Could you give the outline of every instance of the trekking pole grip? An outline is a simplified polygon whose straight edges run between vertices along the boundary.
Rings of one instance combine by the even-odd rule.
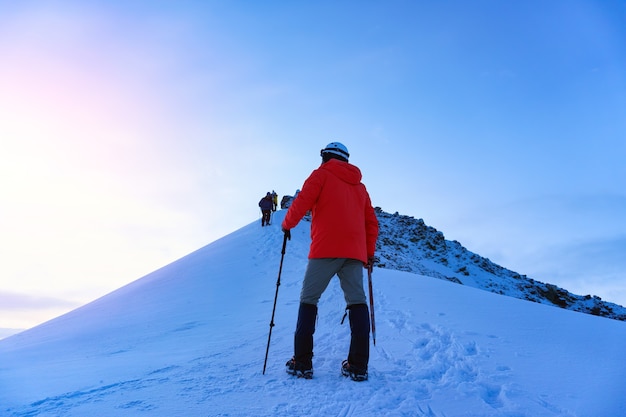
[[[286,245],[288,238],[288,236],[285,232],[282,247],[281,254],[284,255],[286,250]]]

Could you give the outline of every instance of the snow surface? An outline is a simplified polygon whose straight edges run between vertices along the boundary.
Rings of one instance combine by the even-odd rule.
[[[0,328],[0,340],[7,337],[20,332],[24,330],[25,329],[16,329]]]
[[[340,325],[345,303],[336,278],[320,301],[315,343],[314,380],[295,379],[284,372],[284,364],[291,355],[300,286],[307,260],[310,223],[301,221],[286,249],[266,374],[262,372],[279,265],[283,234],[279,226],[285,211],[278,211],[272,226],[261,228],[258,221],[69,314],[0,341],[0,416],[375,416],[623,416],[626,412],[626,362],[622,359],[626,340],[626,323],[512,298],[430,277],[395,270],[375,269],[373,275],[377,341],[371,350],[370,380],[358,383],[342,377],[338,369],[348,350],[349,325]]]

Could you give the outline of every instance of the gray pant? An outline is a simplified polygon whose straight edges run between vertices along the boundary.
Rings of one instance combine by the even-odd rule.
[[[318,259],[309,259],[303,282],[300,299],[300,303],[317,305],[320,298],[334,275],[338,275],[347,305],[362,304],[366,304],[366,299],[363,287],[363,263],[358,260],[346,258],[320,258]]]

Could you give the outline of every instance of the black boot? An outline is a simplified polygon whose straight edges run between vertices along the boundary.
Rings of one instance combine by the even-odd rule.
[[[291,374],[308,378],[312,378],[313,336],[315,329],[315,324],[317,313],[317,305],[301,303],[299,309],[298,318],[294,340],[294,356],[291,360],[287,362],[287,372]]]
[[[351,332],[351,337],[350,348],[348,358],[342,365],[342,373],[346,376],[350,376],[352,379],[361,381],[367,379],[367,373],[369,358],[369,337],[370,325],[368,308],[366,304],[356,304],[348,307],[349,311],[349,315]]]

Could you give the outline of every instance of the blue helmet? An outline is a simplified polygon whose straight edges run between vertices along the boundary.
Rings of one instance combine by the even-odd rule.
[[[348,161],[349,157],[349,152],[345,145],[339,142],[333,142],[328,144],[325,148],[321,150],[320,154],[323,158],[323,155],[328,153],[336,155]]]

